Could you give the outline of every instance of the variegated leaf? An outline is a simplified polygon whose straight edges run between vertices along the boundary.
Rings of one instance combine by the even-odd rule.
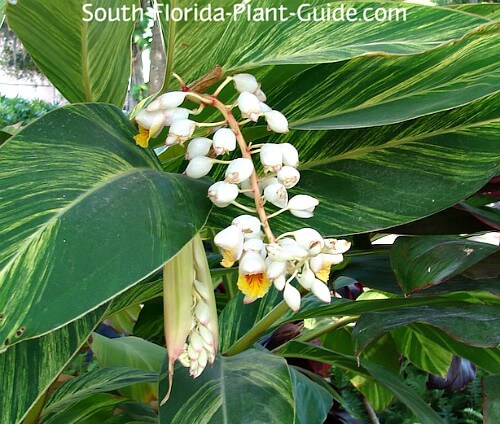
[[[207,184],[180,175],[164,173],[153,152],[136,146],[133,139],[135,129],[117,108],[103,104],[88,104],[64,107],[51,112],[10,138],[0,149],[0,287],[0,350],[27,338],[35,337],[60,327],[83,315],[141,281],[173,256],[203,225],[210,208],[206,194]]]
[[[90,102],[95,101],[111,103],[121,107],[125,99],[131,68],[131,38],[134,24],[132,20],[107,21],[90,20],[89,13],[95,11],[96,7],[110,8],[114,9],[124,6],[139,6],[139,0],[101,0],[95,4],[78,0],[21,0],[7,6],[7,21],[10,27],[22,41],[25,48],[42,71],[69,102]]]

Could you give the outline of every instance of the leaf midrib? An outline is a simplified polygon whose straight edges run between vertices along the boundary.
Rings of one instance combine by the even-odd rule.
[[[32,242],[49,227],[53,224],[68,211],[88,197],[99,190],[106,185],[132,174],[142,172],[146,170],[151,170],[148,168],[134,168],[129,170],[113,176],[113,177],[104,180],[79,195],[53,215],[42,225],[23,241],[16,252],[0,271],[0,276],[1,278],[5,270],[8,270],[21,254],[25,252]]]
[[[356,158],[363,155],[377,151],[395,147],[411,142],[423,140],[428,138],[469,129],[472,128],[489,124],[496,122],[500,122],[500,117],[471,124],[458,126],[444,130],[431,132],[427,134],[405,137],[398,140],[394,140],[375,146],[369,146],[358,148],[342,154],[332,156],[332,157],[320,160],[307,162],[303,166],[299,166],[299,170],[308,170],[312,168],[328,164],[336,161]]]

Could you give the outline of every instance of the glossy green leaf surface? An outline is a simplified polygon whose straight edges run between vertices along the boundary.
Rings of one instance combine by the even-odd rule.
[[[486,23],[487,19],[450,10],[398,3],[373,3],[352,2],[344,4],[345,8],[356,7],[361,15],[366,8],[406,8],[407,18],[405,22],[402,17],[374,24],[363,20],[328,22],[301,21],[296,15],[282,22],[272,18],[265,22],[254,22],[241,15],[236,19],[229,18],[224,22],[177,22],[173,31],[168,25],[164,25],[165,44],[174,49],[173,69],[188,80],[198,77],[220,64],[226,72],[240,71],[266,65],[314,64],[340,61],[361,55],[386,53],[395,54],[416,53],[436,47],[448,41],[459,38],[479,25]],[[224,7],[228,13],[234,11],[234,3],[228,0],[209,1],[205,0],[197,2],[200,9],[210,3],[213,8]],[[306,17],[316,7],[326,9],[324,1],[313,0],[301,9],[301,16]],[[250,7],[254,10],[264,7],[279,7],[276,3],[266,0],[255,0]],[[303,3],[299,0],[290,0],[285,5],[289,12],[296,12]],[[192,5],[185,0],[175,2],[181,7]],[[169,38],[173,32],[176,40]],[[204,58],[200,65],[200,57]]]
[[[281,299],[281,294],[276,290],[270,290],[264,298],[247,305],[243,304],[243,295],[240,293],[228,303],[219,317],[220,347],[221,352],[224,352],[241,337],[248,331],[274,307]]]
[[[369,343],[385,332],[416,322],[428,324],[442,330],[457,340],[473,346],[494,347],[500,345],[500,309],[494,306],[480,305],[464,305],[459,307],[449,306],[426,306],[374,313],[368,313],[361,316],[354,328],[353,335],[354,344],[356,352],[363,350]]]
[[[440,343],[435,343],[432,339],[427,336],[426,329],[429,327],[410,325],[406,327],[396,329],[392,331],[393,338],[400,352],[411,362],[419,368],[429,373],[437,375],[445,378],[452,359],[452,352]]]
[[[484,423],[489,424],[493,424],[500,420],[500,375],[485,377],[482,382],[483,396],[483,411]]]
[[[427,216],[454,204],[481,188],[499,169],[498,132],[500,121],[498,114],[500,95],[495,95],[460,108],[417,119],[404,123],[366,129],[329,131],[291,131],[288,135],[272,141],[293,143],[300,153],[301,180],[297,189],[290,190],[289,196],[299,193],[313,195],[320,200],[313,219],[302,220],[284,213],[273,220],[273,228],[280,232],[303,227],[304,223],[319,230],[325,235],[344,235],[378,230],[405,223]],[[220,212],[215,210],[214,219],[223,220]]]
[[[332,405],[333,396],[324,388],[293,368],[289,368],[291,378],[293,387],[293,393],[296,409],[296,417],[294,423],[299,424],[323,424]]]
[[[492,245],[463,239],[440,237],[399,237],[394,244],[391,253],[391,265],[395,273],[398,282],[406,294],[440,283],[458,274],[497,251],[499,247]]]
[[[42,412],[42,417],[47,417],[56,412],[93,394],[117,390],[132,385],[130,384],[148,382],[152,383],[157,381],[159,372],[153,372],[125,367],[109,367],[105,368],[100,368],[84,374],[70,380],[55,391],[47,401]]]
[[[176,367],[172,390],[169,400],[160,409],[160,424],[191,424],[259,422],[272,424],[293,423],[295,418],[295,411],[292,382],[287,364],[284,359],[263,351],[250,349],[238,355],[230,357],[217,357],[212,368],[208,366],[198,378],[194,379],[189,376],[189,370],[181,366]],[[165,364],[160,382],[160,399],[164,396],[169,386]]]
[[[360,366],[354,356],[343,355],[321,347],[301,342],[291,342],[286,345],[284,350],[280,352],[283,356],[315,360],[327,363],[345,369],[354,367],[354,372],[370,376],[394,394],[402,403],[406,404],[423,423],[429,424],[438,423],[443,424],[443,422],[437,414],[409,387],[396,375],[389,371],[384,367],[364,359],[360,360]]]
[[[38,338],[20,343],[0,354],[0,423],[19,423],[39,398],[43,396],[52,383],[62,371],[86,340],[90,333],[102,318],[107,306],[103,306],[72,323],[51,333]]]
[[[500,19],[500,5],[497,3],[487,2],[480,3],[472,4],[474,3],[454,4],[447,6],[452,9],[461,11],[473,14],[487,18],[493,21],[496,21]]]
[[[267,93],[274,108],[283,112],[289,120],[292,128],[306,130],[348,129],[378,126],[400,122],[461,106],[496,92],[500,90],[500,60],[497,53],[497,47],[500,42],[500,34],[496,25],[491,25],[488,31],[483,30],[466,36],[464,40],[418,55],[386,57],[364,57],[334,64],[324,64],[307,69],[282,83],[270,85],[263,79],[263,86],[272,88]]]
[[[7,8],[7,21],[10,27],[21,40],[24,46],[41,70],[69,102],[89,102],[96,101],[110,103],[122,107],[126,94],[131,68],[131,37],[135,22],[121,20],[112,22],[108,21],[89,20],[97,7],[110,8],[139,6],[138,0],[103,0],[95,5],[77,0],[22,0],[14,4],[9,4]]]
[[[87,104],[69,106],[50,112],[11,138],[0,149],[0,228],[0,312],[5,314],[0,324],[0,349],[6,346],[5,339],[13,343],[43,334],[77,318],[141,281],[173,256],[202,226],[210,208],[206,193],[206,183],[179,175],[164,173],[152,152],[136,146],[133,139],[135,130],[120,111],[110,105]]]
[[[126,367],[159,373],[166,350],[162,347],[142,339],[135,337],[123,337],[112,339],[107,338],[95,333],[92,336],[91,348],[97,360],[102,367]],[[132,399],[146,403],[158,398],[156,381],[155,383],[137,383],[129,387],[121,388],[120,393]]]

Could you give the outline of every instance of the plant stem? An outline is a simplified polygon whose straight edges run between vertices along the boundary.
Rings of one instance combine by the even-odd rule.
[[[364,397],[363,398],[363,404],[369,418],[372,424],[380,424],[380,422],[373,407],[368,400]]]
[[[232,356],[242,352],[254,344],[264,332],[278,320],[289,309],[287,304],[283,301],[277,305],[265,316],[259,321],[243,336],[232,345],[224,354],[226,356]]]

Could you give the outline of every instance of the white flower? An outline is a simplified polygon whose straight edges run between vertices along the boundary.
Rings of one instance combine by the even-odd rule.
[[[300,308],[301,300],[301,296],[299,291],[294,287],[290,284],[286,284],[283,291],[283,297],[288,306],[295,312],[297,312]]]
[[[251,238],[258,237],[260,233],[261,229],[261,222],[257,217],[249,215],[241,215],[232,220],[232,225],[236,226],[241,229],[246,239]]]
[[[259,238],[253,237],[255,238],[250,238],[245,240],[243,247],[243,251],[246,252],[251,251],[259,253],[260,253],[263,257],[266,253],[264,245],[264,242]]]
[[[302,218],[309,218],[313,216],[315,207],[319,204],[319,201],[313,197],[308,195],[296,195],[289,200],[288,204],[288,208],[293,215]]]
[[[190,138],[194,132],[196,128],[196,124],[194,121],[187,119],[181,119],[172,123],[171,127],[170,125],[168,136],[165,145],[170,146],[176,144],[182,144]]]
[[[280,291],[284,289],[286,283],[286,279],[285,275],[280,275],[280,276],[274,279],[273,282],[274,285],[276,289]]]
[[[283,163],[288,166],[290,166],[296,168],[299,164],[299,155],[297,150],[292,144],[288,143],[283,143],[279,145],[281,146],[283,158]]]
[[[140,110],[135,117],[136,122],[142,127],[150,131],[150,137],[157,137],[162,130],[165,124],[165,118],[162,111],[153,112],[149,112],[144,109]]]
[[[302,270],[302,273],[297,275],[296,279],[304,289],[309,290],[311,289],[315,280],[315,275],[313,271],[308,267],[304,266]]]
[[[331,296],[330,291],[327,285],[321,281],[317,279],[315,279],[313,284],[312,285],[311,290],[314,295],[320,300],[326,303],[330,303],[331,301]]]
[[[259,101],[264,102],[266,102],[267,98],[267,97],[260,87],[254,92],[254,93],[259,100]]]
[[[246,73],[242,73],[240,74],[236,74],[233,76],[233,80],[235,88],[238,92],[246,92],[253,93],[259,89],[259,85],[256,79],[253,75]]]
[[[186,96],[186,92],[177,91],[169,92],[162,95],[152,102],[147,106],[147,111],[151,112],[159,110],[163,110],[176,108],[181,105],[184,101]]]
[[[293,235],[296,241],[300,246],[309,251],[310,256],[315,256],[319,254],[322,250],[325,244],[323,239],[319,232],[311,228],[302,228],[302,229],[294,231]]]
[[[289,130],[288,126],[288,122],[285,116],[281,112],[273,110],[264,114],[269,129],[277,133],[287,133]]]
[[[265,113],[273,111],[272,110],[267,104],[261,101],[260,104],[260,109],[261,113]]]
[[[225,181],[232,183],[240,183],[250,178],[254,169],[253,163],[251,159],[247,158],[239,158],[234,160],[229,164],[225,174]]]
[[[276,243],[270,243],[266,245],[266,249],[269,256],[274,260],[278,261],[301,260],[308,256],[308,252],[297,244],[294,240],[290,239],[283,239]]]
[[[273,184],[280,183],[280,181],[275,177],[270,177],[261,180],[258,182],[258,186],[260,190],[261,194],[262,194],[266,187]]]
[[[331,268],[332,265],[339,264],[343,261],[343,256],[339,255],[325,254],[323,253],[309,259],[309,264],[310,268],[315,274],[318,279],[324,282],[328,282]]]
[[[248,197],[253,199],[254,197],[255,199],[255,195],[252,189],[251,181],[247,179],[241,183],[241,189],[243,190],[243,194]],[[262,194],[262,189],[261,192]]]
[[[267,143],[261,146],[260,153],[260,160],[263,166],[265,173],[270,172],[276,172],[281,169],[282,165],[282,150],[280,145],[272,143]]]
[[[294,239],[288,238],[284,238],[280,240],[279,239],[278,244],[284,247],[287,252],[291,255],[292,259],[297,260],[301,260],[305,258],[309,255],[308,251],[299,245]]]
[[[289,166],[284,166],[278,171],[277,176],[278,180],[288,189],[294,187],[299,182],[300,178],[300,174],[298,170],[293,167]]]
[[[343,239],[342,240],[332,239],[326,239],[325,242],[325,247],[326,253],[335,254],[341,254],[347,252],[350,248],[352,243],[348,241]]]
[[[220,181],[215,183],[209,188],[208,192],[208,196],[213,203],[217,206],[222,208],[226,207],[234,201],[237,197],[239,193],[238,185]]]
[[[287,206],[288,198],[288,194],[286,188],[280,183],[275,183],[277,184],[272,184],[268,186],[264,189],[264,196],[267,201],[280,208],[284,208]]]
[[[201,178],[205,176],[209,173],[212,168],[213,164],[213,160],[209,158],[203,156],[199,156],[192,159],[189,163],[185,171],[186,175],[192,178]]]
[[[259,253],[253,251],[249,251],[244,253],[239,263],[239,275],[237,285],[240,290],[244,295],[248,296],[249,300],[263,297],[267,292],[272,282],[266,278],[265,271],[265,261],[263,256]]]
[[[188,161],[195,157],[208,155],[209,152],[212,145],[212,140],[204,137],[199,137],[192,140],[188,145],[185,157]]]
[[[216,155],[220,155],[236,150],[236,137],[234,133],[231,129],[223,128],[216,131],[213,137],[213,145],[214,151]]]
[[[260,113],[260,102],[258,98],[254,94],[247,92],[243,92],[239,95],[237,103],[243,117],[251,120],[255,122],[258,120]]]
[[[266,272],[267,278],[273,280],[281,276],[286,274],[287,265],[287,261],[275,261],[271,260],[269,260],[267,265]]]
[[[231,225],[218,233],[214,238],[214,242],[221,250],[223,258],[221,265],[227,268],[231,267],[236,261],[240,259],[243,252],[244,237],[242,231],[238,227]]]
[[[175,108],[173,109],[168,109],[164,111],[163,112],[163,113],[165,117],[165,125],[172,125],[175,121],[183,119],[187,119],[189,116],[190,112],[188,109],[182,108]]]

